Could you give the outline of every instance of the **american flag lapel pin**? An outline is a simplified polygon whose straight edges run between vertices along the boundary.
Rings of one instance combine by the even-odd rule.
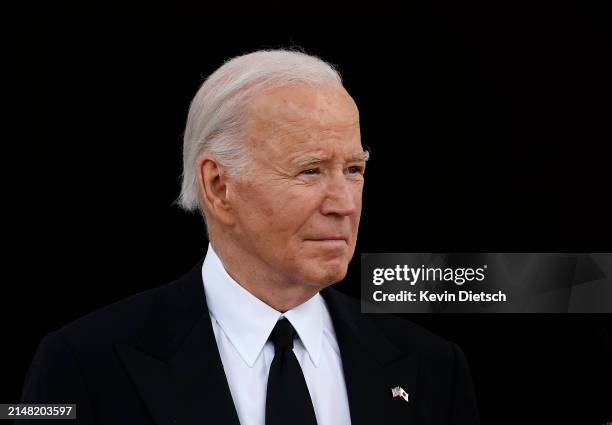
[[[401,397],[402,398],[407,402],[409,401],[409,395],[404,389],[399,386],[395,386],[397,387],[391,388],[393,398],[397,397]]]

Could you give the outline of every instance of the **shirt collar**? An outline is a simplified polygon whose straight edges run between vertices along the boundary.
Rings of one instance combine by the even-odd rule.
[[[277,311],[260,300],[235,281],[226,271],[220,259],[215,252],[210,243],[202,268],[202,275],[207,305],[210,313],[225,333],[244,361],[252,367],[268,339],[277,321],[283,316],[287,318],[296,330],[314,365],[318,367],[320,358],[323,335],[323,299],[318,293],[307,301],[283,314]]]

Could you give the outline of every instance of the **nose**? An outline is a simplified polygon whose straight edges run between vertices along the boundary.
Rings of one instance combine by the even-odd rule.
[[[329,179],[326,189],[326,195],[321,207],[322,213],[328,215],[348,216],[354,214],[358,207],[358,202],[357,197],[361,195],[354,182],[348,181],[346,177],[343,173],[338,173]]]

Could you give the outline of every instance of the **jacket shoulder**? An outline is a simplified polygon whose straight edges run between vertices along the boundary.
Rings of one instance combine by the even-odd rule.
[[[128,342],[137,337],[147,323],[160,299],[169,294],[178,290],[179,280],[135,294],[94,311],[63,326],[53,333],[59,336],[68,343],[83,345],[87,343]]]

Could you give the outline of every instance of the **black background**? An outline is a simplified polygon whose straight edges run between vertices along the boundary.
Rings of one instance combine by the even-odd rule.
[[[601,13],[558,7],[539,10],[435,10],[354,18],[314,15],[297,22],[296,16],[245,23],[211,15],[188,21],[108,14],[50,21],[33,31],[34,41],[13,44],[24,67],[21,103],[14,108],[21,128],[3,162],[11,187],[5,194],[14,216],[6,223],[8,252],[2,305],[3,360],[0,367],[0,402],[18,402],[25,373],[42,335],[98,308],[141,291],[167,283],[188,270],[204,254],[207,244],[201,218],[180,211],[173,203],[179,192],[182,135],[189,103],[203,79],[228,58],[260,48],[299,47],[336,65],[361,111],[362,143],[371,149],[357,252],[485,252],[610,251],[610,162],[606,147],[610,142],[610,39]],[[612,319],[605,315],[421,315],[408,318],[460,345],[470,362],[483,424],[560,423],[602,424],[612,420]],[[345,281],[336,286],[347,294],[359,295],[359,266],[357,254]]]

